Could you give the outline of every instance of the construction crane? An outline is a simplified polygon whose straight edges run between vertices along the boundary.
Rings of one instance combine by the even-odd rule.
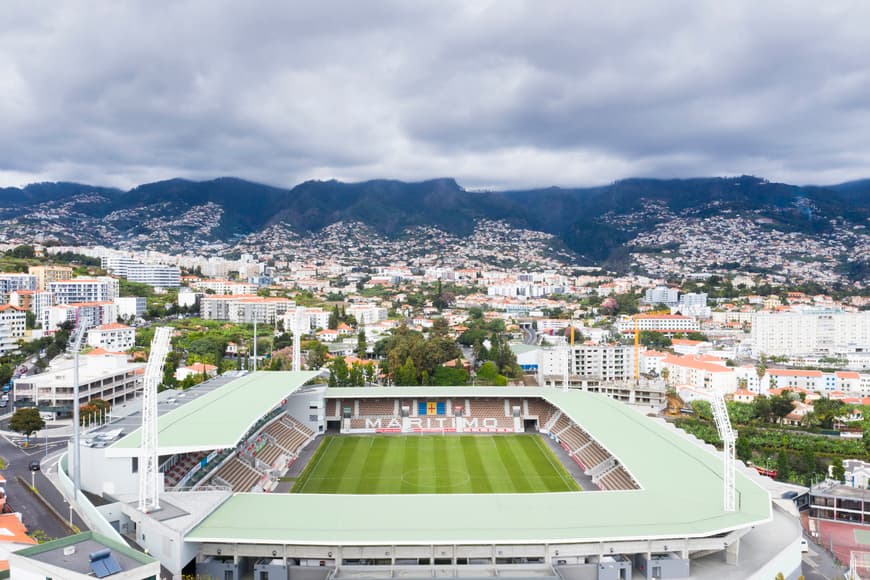
[[[170,348],[171,329],[167,327],[158,327],[155,331],[144,376],[141,438],[139,461],[140,476],[138,509],[145,513],[160,509],[158,494],[160,475],[158,461],[158,442],[157,389],[162,380],[164,363]]]

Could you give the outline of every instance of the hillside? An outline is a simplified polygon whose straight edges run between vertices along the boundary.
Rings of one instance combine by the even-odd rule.
[[[310,181],[285,189],[228,177],[200,182],[176,179],[141,185],[128,191],[71,183],[45,183],[0,190],[0,230],[7,239],[89,243],[192,252],[207,245],[226,250],[239,241],[279,227],[303,236],[316,233],[333,224],[360,222],[389,239],[397,239],[414,227],[431,227],[460,238],[470,236],[481,220],[500,221],[512,227],[551,234],[582,263],[602,263],[627,268],[632,247],[677,219],[694,228],[713,218],[741,219],[783,236],[794,234],[811,238],[838,237],[845,229],[862,239],[870,213],[870,179],[827,187],[771,183],[756,177],[743,176],[734,178],[703,178],[679,180],[630,179],[595,188],[557,188],[496,192],[470,192],[449,178],[410,183],[385,179],[350,184],[336,181]],[[854,277],[866,272],[866,257],[857,264],[840,255],[841,267],[850,269]],[[655,253],[655,244],[642,250]]]

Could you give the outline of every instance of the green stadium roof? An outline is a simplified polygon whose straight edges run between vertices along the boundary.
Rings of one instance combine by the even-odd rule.
[[[768,521],[771,516],[770,494],[741,473],[737,474],[738,512],[723,512],[722,462],[720,457],[693,443],[667,425],[642,416],[637,410],[598,394],[542,388],[459,387],[453,388],[398,388],[328,389],[327,397],[471,397],[475,396],[542,397],[555,405],[585,429],[622,462],[640,484],[641,490],[532,494],[353,495],[311,494],[236,494],[186,536],[189,541],[210,542],[282,543],[308,545],[399,545],[472,543],[581,542],[626,539],[703,537]]]
[[[233,380],[194,400],[158,417],[158,454],[163,455],[185,452],[204,451],[234,447],[244,435],[257,421],[317,374],[316,372],[256,372]],[[141,430],[137,429],[114,444],[107,451],[107,456],[118,457],[135,455],[141,443]]]

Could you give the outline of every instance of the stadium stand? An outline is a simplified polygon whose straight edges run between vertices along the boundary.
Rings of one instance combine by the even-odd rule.
[[[357,416],[395,416],[395,400],[391,399],[361,399],[359,402],[359,411]]]
[[[213,478],[218,478],[224,481],[231,487],[234,492],[248,492],[257,482],[263,475],[237,456],[235,456],[218,469],[214,474]]]
[[[554,412],[554,408],[549,404],[539,399],[527,399],[528,413],[527,417],[538,417],[538,428],[544,428],[548,423]]]
[[[638,489],[637,485],[631,477],[625,470],[623,466],[619,465],[603,474],[598,481],[599,487],[604,490],[627,490]]]
[[[591,441],[576,451],[576,454],[583,463],[587,470],[591,469],[598,465],[602,462],[610,458],[610,454],[605,450],[595,441]]]
[[[480,419],[487,418],[492,418],[496,420],[498,428],[513,428],[513,418],[505,416],[505,399],[476,399],[471,402],[470,411],[467,416]]]
[[[567,429],[571,426],[571,421],[565,415],[561,415],[557,420],[550,430],[550,432],[558,436]]]
[[[290,418],[285,416],[267,426],[264,432],[272,438],[277,446],[284,451],[294,456],[305,442],[308,441],[313,434],[310,429],[304,428],[304,430],[297,428],[298,423],[293,422]]]
[[[207,455],[207,452],[197,452],[195,453],[183,454],[177,457],[177,460],[164,473],[165,488],[171,488],[178,484],[185,475]]]

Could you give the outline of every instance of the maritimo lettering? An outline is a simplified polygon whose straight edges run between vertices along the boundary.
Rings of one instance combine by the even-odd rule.
[[[498,420],[493,418],[440,417],[412,417],[407,419],[409,428],[414,429],[450,429],[463,430],[483,428],[490,429],[498,429]],[[394,417],[389,419],[375,418],[366,418],[365,429],[402,429],[402,420]]]

